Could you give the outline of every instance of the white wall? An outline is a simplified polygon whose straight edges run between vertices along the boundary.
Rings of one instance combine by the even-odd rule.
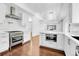
[[[27,3],[15,3],[15,5],[19,6],[21,8],[26,12],[31,15],[34,15],[34,12],[30,9],[29,8],[26,4]]]
[[[33,18],[32,16],[33,21],[32,22],[32,32],[33,36],[39,35],[39,31],[40,27],[39,19],[38,18],[34,16]]]
[[[31,32],[30,28],[30,24],[28,20],[30,16],[28,14],[24,13],[23,14],[23,22],[22,20],[23,25],[24,37],[24,42],[26,42],[30,40],[30,32]]]

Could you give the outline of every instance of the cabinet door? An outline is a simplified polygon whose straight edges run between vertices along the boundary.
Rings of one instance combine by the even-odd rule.
[[[44,33],[40,33],[40,45],[44,45],[45,43],[46,37],[45,39],[45,34]]]
[[[6,5],[2,3],[0,3],[0,22],[1,24],[4,23],[6,11]]]
[[[9,34],[7,33],[0,33],[0,52],[2,52],[8,49],[9,47]]]
[[[73,3],[72,6],[72,23],[79,23],[79,3]]]
[[[70,56],[70,51],[71,53],[70,46],[70,38],[66,37],[65,38],[65,42],[64,49],[66,56]]]
[[[71,49],[70,54],[71,56],[75,56],[75,52],[76,46],[76,41],[75,43],[72,39],[71,41],[70,44],[71,42],[70,51]]]
[[[74,41],[67,37],[65,37],[65,48],[64,49],[66,56],[75,56],[75,52],[76,44]]]
[[[65,42],[64,46],[64,50],[66,55],[67,55],[67,37],[65,37],[65,39],[64,44]]]

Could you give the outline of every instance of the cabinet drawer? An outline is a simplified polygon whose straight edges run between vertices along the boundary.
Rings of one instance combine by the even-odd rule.
[[[0,46],[0,49],[5,48],[9,48],[9,42],[2,42]]]
[[[9,41],[1,41],[0,44],[4,44],[9,43]]]
[[[7,43],[9,40],[9,38],[0,38],[0,42],[6,41]]]
[[[0,47],[0,52],[1,52],[5,51],[9,49],[9,45],[3,45],[1,46]]]
[[[0,46],[0,47],[3,46],[1,47],[8,46],[9,46],[9,42],[2,42]]]

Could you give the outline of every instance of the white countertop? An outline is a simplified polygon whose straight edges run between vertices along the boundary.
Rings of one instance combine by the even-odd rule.
[[[63,33],[72,40],[79,45],[79,40],[76,39],[72,37],[72,34],[68,33]]]
[[[44,32],[39,32],[42,33],[48,33],[53,34],[51,33],[56,34],[65,34],[62,32],[56,32],[50,31],[46,31]]]
[[[62,34],[68,37],[72,40],[79,45],[79,41],[71,36],[74,35],[66,32],[55,32],[47,31],[45,32],[39,32],[43,34],[45,33],[49,33],[52,34],[50,33],[55,34]]]

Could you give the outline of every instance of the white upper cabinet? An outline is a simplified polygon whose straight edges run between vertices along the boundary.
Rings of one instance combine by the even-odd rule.
[[[0,24],[3,24],[5,19],[6,8],[6,4],[0,3]]]
[[[72,23],[79,23],[79,3],[72,3]]]

